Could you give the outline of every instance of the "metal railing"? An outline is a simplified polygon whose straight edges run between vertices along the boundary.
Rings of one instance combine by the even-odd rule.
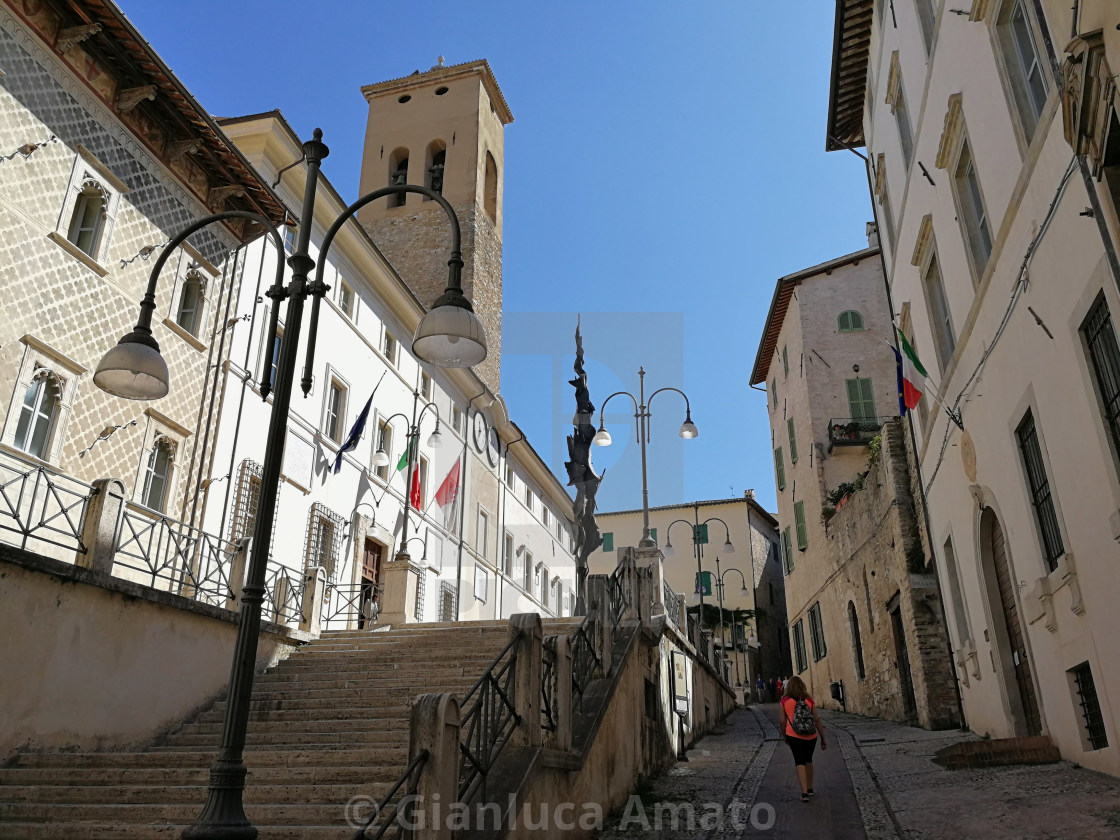
[[[389,829],[395,826],[397,830],[393,836],[395,840],[408,840],[414,836],[413,829],[417,822],[412,816],[417,804],[416,794],[421,773],[430,754],[428,750],[422,749],[414,756],[401,777],[377,804],[365,824],[356,830],[352,840],[379,840],[384,837]]]
[[[303,597],[308,575],[313,574],[314,570],[300,572],[270,560],[266,573],[266,584],[263,608],[265,616],[275,623],[282,624],[298,623],[306,619],[303,613]]]
[[[635,567],[632,560],[627,560],[616,567],[609,577],[610,609],[610,617],[612,626],[618,626],[624,614],[634,601],[634,592],[636,588],[634,571]]]
[[[238,548],[237,544],[213,536],[186,524],[129,504],[122,511],[117,536],[113,567],[114,576],[223,608],[234,595],[231,586],[231,565]]]
[[[370,629],[376,622],[380,607],[381,587],[360,583],[348,585],[333,585],[329,589],[325,605],[320,618],[320,626],[322,630]]]
[[[550,636],[543,640],[542,650],[541,686],[542,690],[541,717],[541,728],[549,733],[557,731],[556,658],[556,636]]]
[[[88,551],[81,538],[87,505],[94,491],[90,486],[40,464],[33,464],[6,452],[0,454],[0,539],[22,549],[34,548],[42,543],[82,553]]]
[[[458,790],[458,802],[466,804],[481,790],[485,791],[486,778],[501,751],[522,720],[516,709],[513,695],[516,676],[517,655],[521,640],[516,634],[461,701],[460,749],[462,756]]]
[[[829,450],[836,446],[867,446],[873,438],[879,434],[885,418],[868,417],[870,418],[834,418],[829,420],[828,430]]]
[[[602,666],[602,660],[596,648],[595,638],[598,633],[598,604],[591,607],[581,623],[571,634],[572,686],[578,703],[582,708],[582,701],[585,690]]]
[[[684,603],[684,596],[675,592],[670,585],[667,580],[663,580],[663,601],[667,615],[679,626],[682,624],[682,611]]]

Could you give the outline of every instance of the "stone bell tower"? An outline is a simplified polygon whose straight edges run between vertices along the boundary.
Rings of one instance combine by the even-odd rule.
[[[486,332],[489,357],[476,369],[485,383],[496,393],[500,384],[502,292],[502,225],[503,131],[513,117],[486,60],[444,66],[442,56],[438,65],[427,71],[361,88],[369,106],[360,185],[361,195],[394,183],[418,184],[439,190],[457,212],[462,231],[464,293],[470,298]],[[438,205],[417,193],[373,202],[358,213],[359,221],[426,308],[441,294],[446,284],[450,234],[447,217]]]

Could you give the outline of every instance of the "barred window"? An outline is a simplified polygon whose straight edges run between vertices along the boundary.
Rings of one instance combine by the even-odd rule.
[[[814,661],[818,661],[825,657],[827,653],[827,647],[825,642],[823,624],[820,603],[816,602],[809,610],[808,614],[811,642]]]
[[[308,521],[307,542],[305,552],[305,569],[318,566],[324,568],[329,579],[334,581],[340,557],[341,537],[344,524],[342,517],[317,501],[310,508]]]
[[[1052,495],[1042,455],[1033,414],[1029,411],[1016,431],[1029,484],[1032,504],[1035,510],[1047,567],[1052,571],[1056,568],[1058,559],[1064,554],[1064,548]]]
[[[1081,328],[1087,347],[1106,425],[1111,436],[1117,457],[1120,457],[1120,353],[1115,330],[1105,298],[1101,295],[1093,306]]]
[[[1089,662],[1084,662],[1068,671],[1081,714],[1082,734],[1092,750],[1102,749],[1108,746],[1108,740],[1101,708]]]
[[[426,590],[426,580],[427,576],[425,571],[421,570],[417,576],[417,584],[415,598],[415,609],[414,613],[415,617],[418,622],[423,621]]]
[[[446,581],[440,583],[439,621],[444,622],[450,622],[455,620],[456,593],[454,585]]]

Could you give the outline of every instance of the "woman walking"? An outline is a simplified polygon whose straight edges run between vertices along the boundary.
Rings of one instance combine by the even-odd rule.
[[[801,789],[801,802],[808,802],[813,794],[813,754],[819,737],[822,751],[827,748],[823,727],[813,701],[800,677],[794,676],[784,682],[784,696],[780,699],[781,713],[781,729],[792,752]]]

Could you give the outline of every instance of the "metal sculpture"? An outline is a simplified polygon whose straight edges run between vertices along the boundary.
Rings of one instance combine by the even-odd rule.
[[[588,558],[603,542],[595,517],[595,498],[599,484],[605,476],[596,475],[591,463],[591,447],[596,431],[593,421],[595,408],[590,399],[584,362],[584,352],[579,319],[575,333],[576,351],[574,367],[576,377],[568,382],[575,389],[576,411],[573,419],[574,433],[566,437],[569,459],[565,464],[569,486],[577,488],[573,508],[573,518],[575,523],[576,595],[575,615],[587,615],[586,584],[588,573]]]

